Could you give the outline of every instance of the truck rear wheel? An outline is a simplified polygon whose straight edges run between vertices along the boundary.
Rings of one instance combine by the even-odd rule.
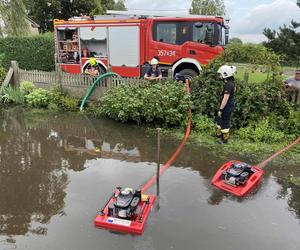
[[[182,75],[187,79],[191,79],[199,74],[192,69],[184,69],[178,72],[181,76]]]

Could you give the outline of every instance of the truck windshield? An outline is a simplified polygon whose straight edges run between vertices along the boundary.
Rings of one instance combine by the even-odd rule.
[[[217,23],[200,23],[198,22],[193,24],[193,41],[195,42],[207,44],[216,45],[225,45],[225,41],[223,42],[224,37],[225,37],[222,33],[223,28],[222,28],[221,24]]]
[[[218,45],[223,45],[222,40],[224,36],[222,34],[222,28],[221,24],[214,22],[192,22],[184,21],[186,22],[171,21],[166,22],[155,22],[153,28],[153,40],[158,42],[177,45],[181,45],[186,42],[191,41],[204,44],[208,44],[213,46]]]
[[[206,43],[207,38],[207,34],[210,28],[211,30],[213,27],[211,23],[202,23],[202,26],[196,26],[196,24],[193,25],[193,41],[195,42],[202,43]]]

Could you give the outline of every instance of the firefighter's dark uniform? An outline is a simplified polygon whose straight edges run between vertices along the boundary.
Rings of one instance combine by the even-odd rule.
[[[161,70],[158,66],[156,67],[158,68],[154,69],[151,67],[148,69],[146,73],[148,77],[157,77],[161,75],[162,73],[161,74]]]
[[[225,94],[229,94],[229,98],[223,110],[221,111],[222,113],[220,118],[216,119],[216,133],[217,137],[221,138],[222,142],[226,143],[227,142],[229,137],[230,123],[231,114],[232,114],[234,107],[234,101],[235,85],[233,80],[229,80],[225,83],[221,97],[221,103]]]

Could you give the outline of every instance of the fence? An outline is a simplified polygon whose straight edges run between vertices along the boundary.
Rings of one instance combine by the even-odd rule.
[[[92,85],[95,79],[87,75],[79,74],[71,74],[61,71],[58,66],[55,72],[46,72],[34,70],[35,71],[30,71],[24,70],[17,68],[18,82],[26,81],[33,82],[36,86],[41,88],[50,89],[55,86],[59,86],[65,91],[72,96],[79,98],[83,98],[91,85]],[[89,99],[93,100],[97,99],[105,94],[110,88],[118,86],[121,84],[127,84],[142,85],[146,82],[142,79],[138,78],[121,78],[113,76],[112,77],[104,79],[97,83],[93,93]]]
[[[287,97],[289,102],[300,104],[300,90],[293,90],[295,91],[291,91],[287,93]]]
[[[65,91],[72,96],[79,98],[83,98],[95,79],[89,76],[81,74],[71,74],[64,72],[57,66],[56,71],[52,72],[45,72],[36,70],[32,71],[23,70],[18,68],[17,62],[12,62],[12,66],[10,70],[12,79],[14,83],[18,85],[22,81],[28,81],[33,82],[35,86],[47,89],[50,89],[55,86],[59,86]],[[125,84],[144,85],[145,81],[139,78],[127,78],[109,77],[111,78],[106,78],[99,82],[96,86],[93,93],[90,97],[91,100],[95,100],[104,95],[110,88],[118,86],[121,84]],[[295,90],[287,93],[289,101],[300,104],[300,90]],[[11,81],[8,79],[4,82],[8,84]],[[250,77],[245,74],[244,78]],[[2,88],[3,87],[7,84],[3,84]]]

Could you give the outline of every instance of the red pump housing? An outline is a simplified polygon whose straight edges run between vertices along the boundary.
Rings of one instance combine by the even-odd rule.
[[[251,168],[255,171],[244,184],[238,185],[233,185],[228,182],[222,178],[223,173],[229,169],[229,168],[234,165],[232,164],[241,163],[240,161],[231,161],[222,165],[221,167],[216,173],[211,181],[212,184],[220,189],[228,192],[236,196],[240,197],[244,196],[250,192],[257,185],[258,185],[262,177],[264,172],[263,170],[256,166],[251,166]]]
[[[143,195],[139,202],[137,206],[136,213],[130,218],[120,218],[117,216],[112,215],[109,211],[109,207],[113,205],[116,201],[117,197],[120,193],[120,189],[116,189],[116,190],[102,210],[94,219],[94,225],[97,227],[104,228],[113,231],[140,235],[143,233],[146,223],[148,217],[156,200],[156,196],[152,195]]]

